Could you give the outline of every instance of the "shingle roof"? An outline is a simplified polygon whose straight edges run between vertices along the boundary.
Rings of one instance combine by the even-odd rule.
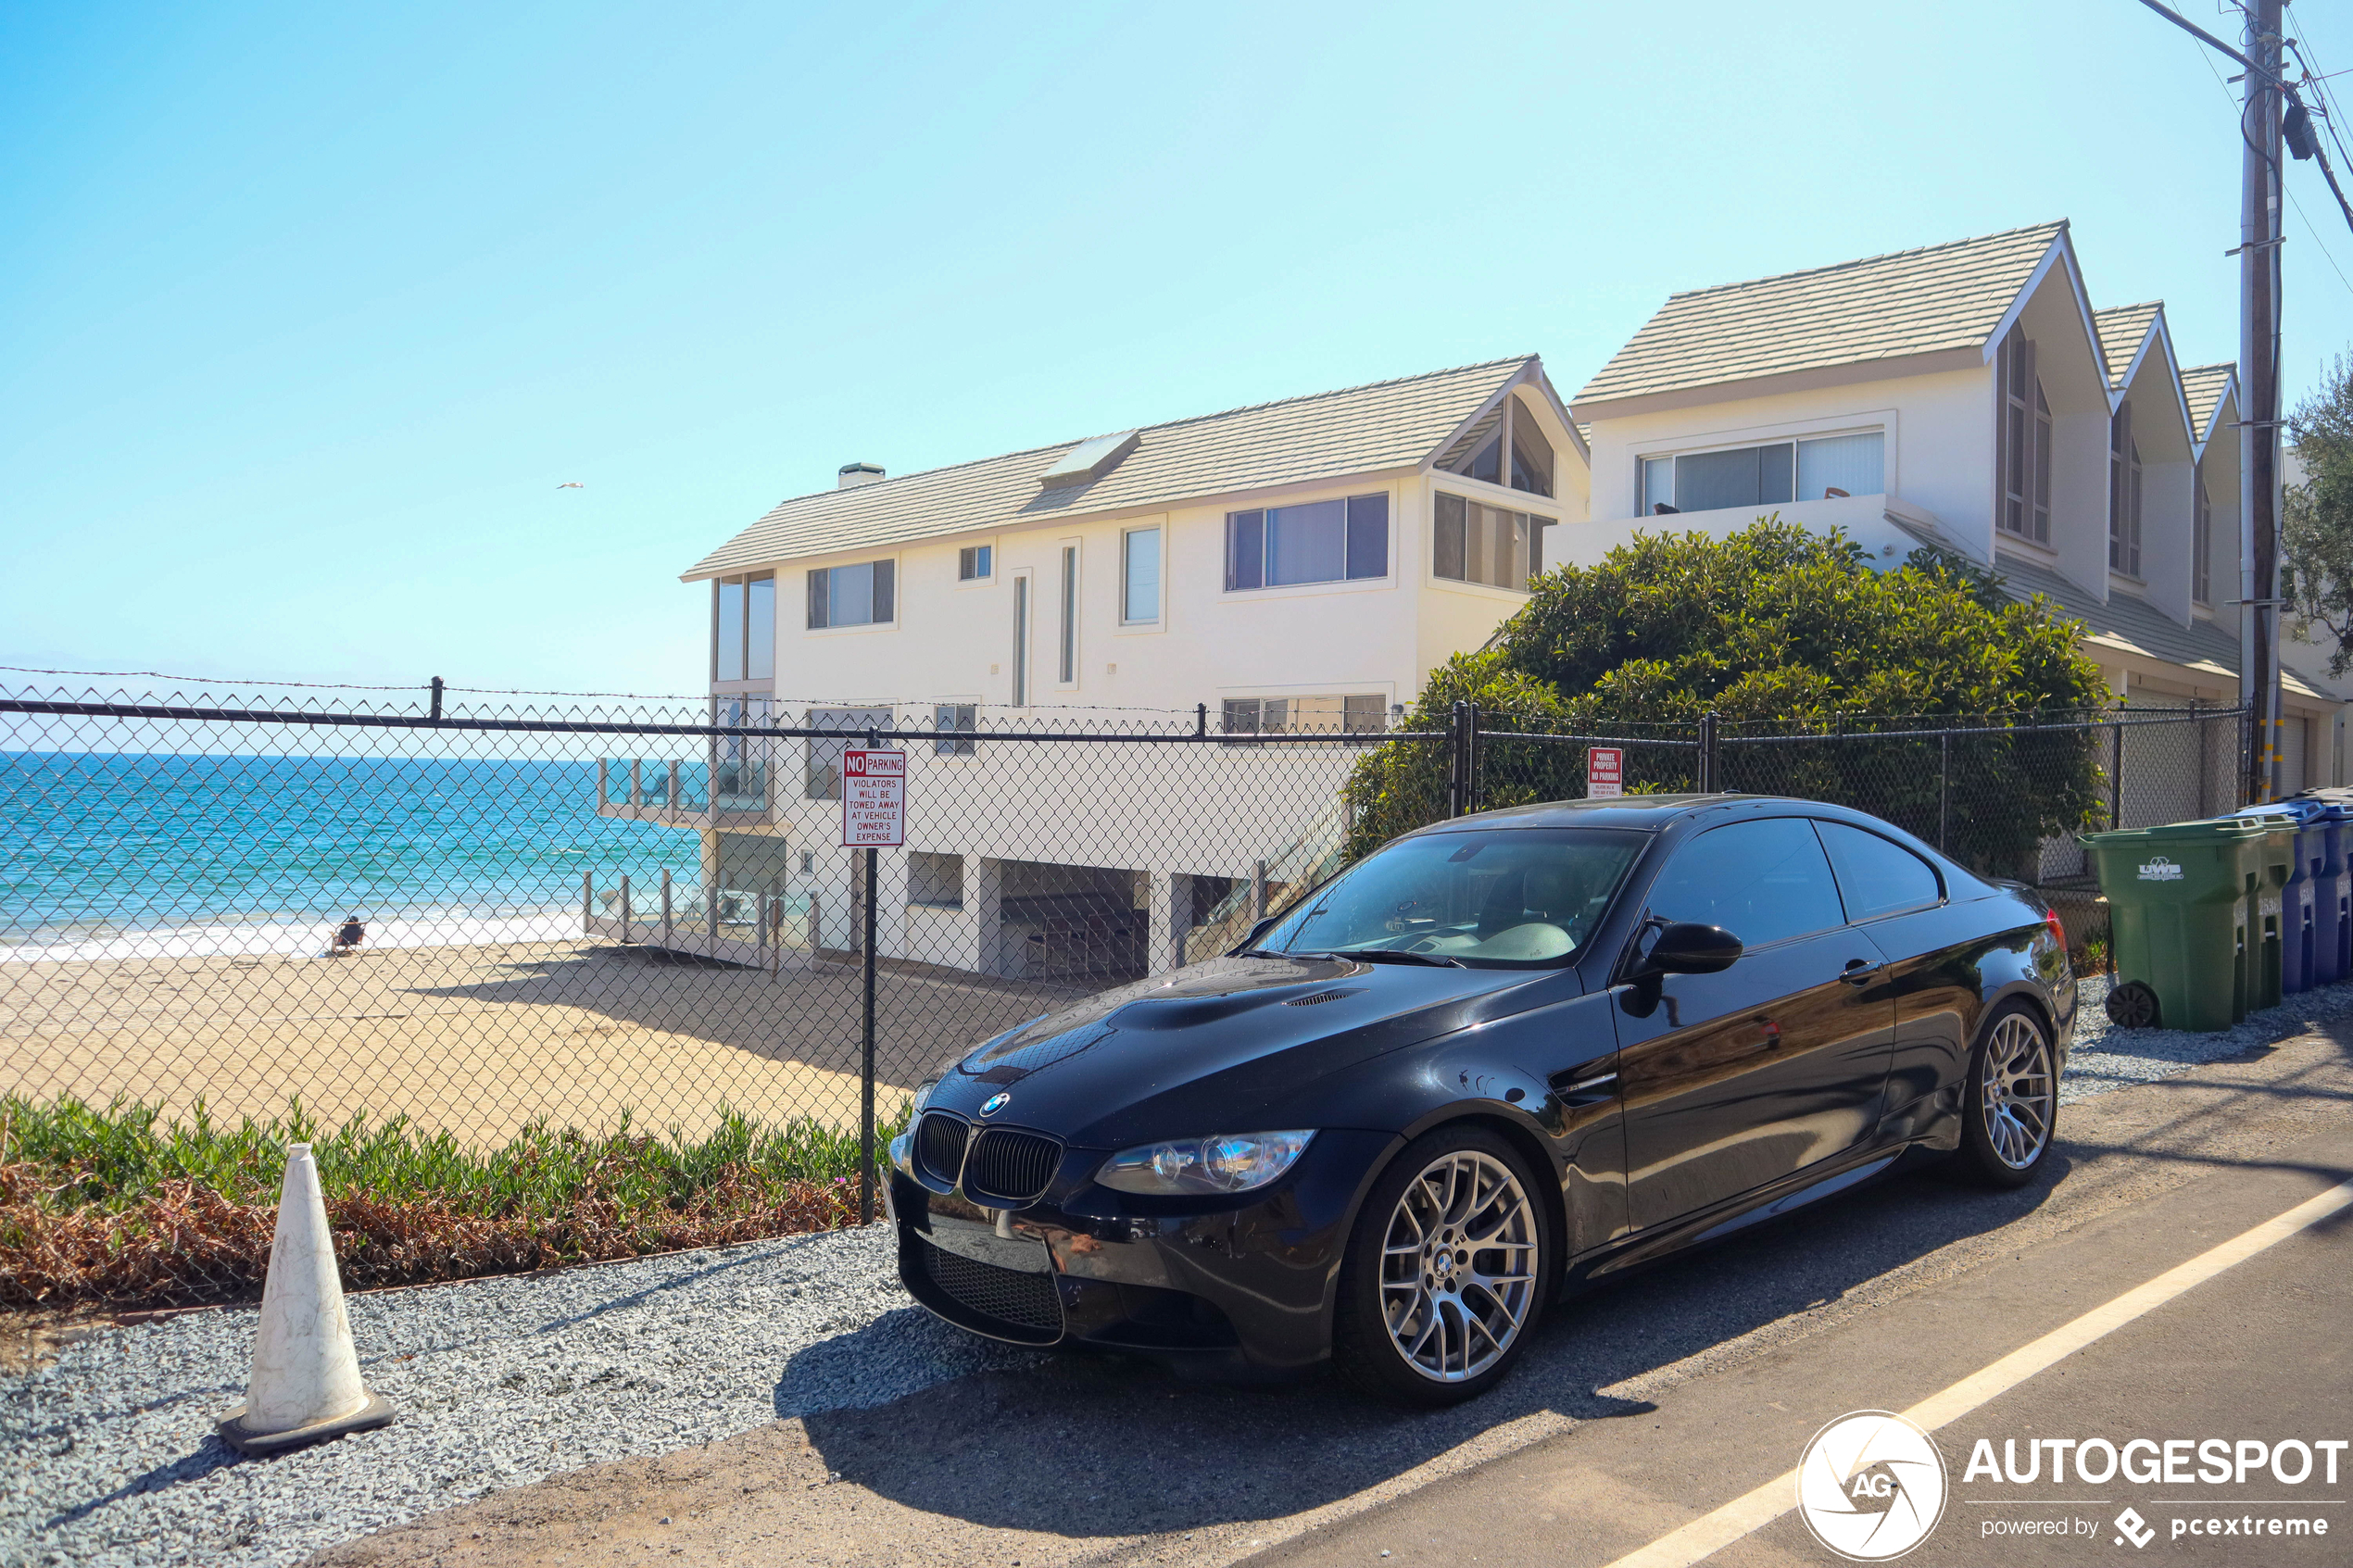
[[[1722,384],[1800,370],[1983,345],[2067,224],[2060,221],[1793,273],[1674,295],[1572,401],[1575,406],[1692,387]]]
[[[2108,368],[2110,388],[2120,387],[2151,324],[2163,308],[2162,302],[2154,301],[2095,311],[2094,319]]]
[[[821,492],[784,501],[685,572],[688,580],[794,558],[1088,513],[1133,508],[1421,463],[1452,432],[1536,357],[1516,357],[1140,428],[1139,445],[1097,480],[1051,491],[1040,489],[1039,477],[1063,455],[1083,443],[1072,441],[892,478],[859,488]]]
[[[2225,362],[2184,369],[2181,373],[2183,392],[2190,409],[2195,433],[2201,438],[2206,434],[2226,388],[2235,374],[2235,363]]]
[[[2130,593],[2113,594],[2104,604],[2046,567],[2005,555],[1994,566],[2007,592],[2022,602],[2040,593],[2056,602],[2070,617],[2084,622],[2088,639],[2236,681],[2240,662],[2237,635],[2209,621],[2195,621],[2186,628]],[[2308,696],[2322,696],[2291,671],[2284,671],[2283,681],[2287,690]]]

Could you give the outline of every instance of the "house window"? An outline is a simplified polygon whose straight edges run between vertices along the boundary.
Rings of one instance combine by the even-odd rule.
[[[951,704],[936,705],[934,729],[938,732],[961,732],[969,734],[976,732],[977,704]],[[940,755],[975,755],[977,742],[968,739],[940,738],[933,741],[935,753]]]
[[[2192,547],[2192,581],[2194,600],[2202,605],[2211,605],[2212,509],[2209,492],[2201,475],[2196,483]]]
[[[1441,491],[1434,496],[1433,574],[1441,579],[1479,583],[1524,592],[1541,571],[1541,531],[1554,522],[1553,519],[1491,506]]]
[[[1377,694],[1341,696],[1228,698],[1223,702],[1223,725],[1227,737],[1238,737],[1278,734],[1377,734],[1385,731],[1384,699]],[[1246,737],[1227,740],[1228,745],[1252,744]]]
[[[1026,707],[1029,700],[1030,610],[1031,577],[1027,571],[1018,571],[1013,580],[1013,640],[1012,651],[1012,706]]]
[[[775,640],[775,581],[772,572],[750,576],[719,579],[715,583],[713,680],[720,682],[774,679]]]
[[[1384,577],[1388,572],[1389,497],[1386,493],[1227,514],[1226,587],[1229,591]]]
[[[958,576],[960,581],[986,580],[991,577],[993,569],[993,546],[982,545],[960,548]]]
[[[1884,492],[1884,432],[1875,432],[1773,443],[1737,448],[1646,458],[1639,464],[1638,506],[1641,515],[1776,505],[1835,495],[1878,495]]]
[[[1065,686],[1076,682],[1078,590],[1078,547],[1071,544],[1061,550],[1060,608],[1057,681]]]
[[[2050,539],[2050,485],[2052,460],[2052,415],[2037,375],[2035,345],[2020,332],[2013,332],[2005,337],[1997,352],[1997,464],[2001,492],[1997,519],[2000,529],[2015,536],[2045,545]]]
[[[1482,416],[1435,461],[1438,470],[1549,497],[1554,494],[1554,453],[1542,427],[1517,395],[1507,395]]]
[[[1160,619],[1162,529],[1153,527],[1127,531],[1123,536],[1123,557],[1121,621],[1126,624],[1156,623]]]
[[[807,626],[813,629],[887,623],[895,620],[895,562],[887,559],[808,571],[807,578]]]
[[[937,909],[961,909],[963,904],[963,856],[957,854],[912,851],[907,856],[908,874],[907,904]]]
[[[862,709],[809,709],[806,720],[807,729],[849,732],[839,739],[810,735],[805,741],[804,797],[812,800],[840,800],[844,752],[853,745],[864,745],[864,733],[894,729],[893,710],[887,708]]]
[[[2129,401],[2120,405],[2112,418],[2109,468],[2109,540],[2108,563],[2112,571],[2135,578],[2142,576],[2141,538],[2143,475],[2141,458],[2132,433],[2132,407]]]

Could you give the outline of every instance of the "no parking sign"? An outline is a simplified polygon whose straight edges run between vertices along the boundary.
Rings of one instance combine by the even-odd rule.
[[[1588,798],[1617,797],[1623,796],[1623,751],[1621,747],[1593,746],[1587,749]]]
[[[852,748],[845,751],[842,771],[842,847],[896,847],[903,845],[905,818],[906,753],[896,749]]]

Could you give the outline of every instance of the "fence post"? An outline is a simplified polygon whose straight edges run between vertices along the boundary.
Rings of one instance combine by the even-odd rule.
[[[593,870],[585,870],[583,873],[583,898],[582,907],[584,937],[593,935],[594,902]]]
[[[2111,806],[2111,829],[2123,828],[2121,803],[2122,793],[2123,721],[2120,719],[2112,726],[2110,780]]]
[[[598,762],[598,772],[597,792],[598,803],[600,809],[609,804],[609,781],[610,760],[600,758]]]
[[[674,812],[681,805],[681,762],[674,759],[669,762],[668,771],[666,806]]]
[[[1712,794],[1719,791],[1718,716],[1712,709],[1702,715],[1699,723],[1695,780],[1698,793]]]
[[[1937,847],[1942,852],[1949,854],[1949,814],[1951,774],[1951,737],[1949,731],[1940,734],[1940,757]]]
[[[665,948],[669,948],[673,942],[673,873],[666,868],[661,874],[661,900],[662,942]]]
[[[1466,705],[1459,699],[1452,705],[1450,716],[1448,792],[1446,815],[1450,820],[1464,815],[1465,782],[1465,749],[1464,721]]]
[[[874,1219],[876,957],[877,849],[869,847],[865,851],[861,1082],[862,1154],[861,1198],[861,1224],[871,1223]]]
[[[1197,703],[1196,722],[1196,738],[1205,738],[1207,734],[1206,722],[1206,702]]]
[[[631,907],[631,880],[627,872],[621,876],[619,890],[620,927],[620,940],[624,946],[630,942]]]
[[[633,759],[630,763],[629,793],[628,803],[633,811],[640,807],[643,799],[642,785],[642,764],[640,759]]]
[[[430,679],[430,718],[435,721],[442,720],[445,684],[443,678],[437,675]]]

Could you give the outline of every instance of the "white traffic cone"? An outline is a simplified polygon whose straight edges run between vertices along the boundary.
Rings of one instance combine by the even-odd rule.
[[[247,1455],[266,1455],[391,1423],[393,1407],[371,1393],[361,1379],[343,1298],[316,1165],[308,1144],[288,1145],[286,1170],[266,1279],[246,1400],[218,1425],[223,1441]]]

